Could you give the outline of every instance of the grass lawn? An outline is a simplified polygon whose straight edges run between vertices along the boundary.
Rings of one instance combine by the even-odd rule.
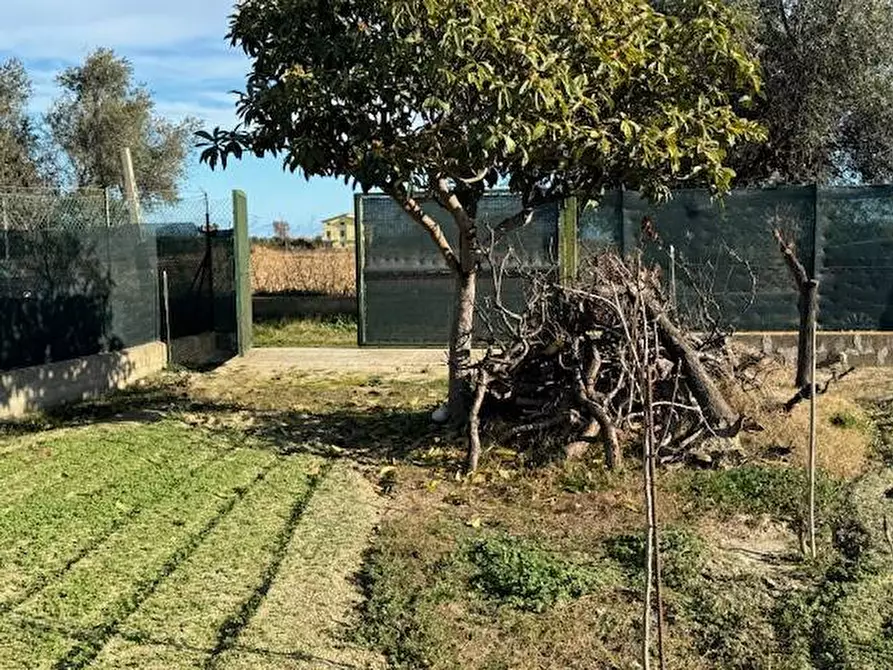
[[[192,425],[176,412],[158,421],[115,421],[0,438],[0,668],[264,668],[319,667],[349,659],[360,667],[374,666],[375,656],[339,640],[338,622],[349,613],[358,594],[348,577],[359,568],[364,546],[381,510],[374,488],[351,465],[307,453],[288,453],[271,442],[230,429],[212,430]],[[316,608],[307,607],[308,597],[317,601]],[[314,626],[299,626],[311,616]]]
[[[606,473],[597,459],[549,464],[503,445],[487,444],[481,470],[474,477],[462,477],[463,436],[430,423],[429,414],[444,396],[445,380],[432,375],[312,374],[274,364],[259,371],[247,359],[210,373],[169,373],[141,389],[0,430],[0,668],[293,670],[309,668],[546,669],[639,669],[643,583],[644,511],[635,445],[630,445],[625,472]],[[805,405],[788,414],[761,411],[763,430],[742,441],[744,464],[711,470],[660,468],[659,485],[668,667],[689,670],[821,669],[882,670],[893,667],[893,557],[883,529],[893,516],[893,403],[878,401],[893,392],[893,382],[884,371],[858,371],[822,398],[820,419],[819,560],[809,562],[799,551],[803,516]],[[783,399],[789,391],[772,383],[764,391]]]
[[[355,347],[357,343],[357,328],[356,317],[314,317],[265,320],[254,323],[254,345],[258,347]]]

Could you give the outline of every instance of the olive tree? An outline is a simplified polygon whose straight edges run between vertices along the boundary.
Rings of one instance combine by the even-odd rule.
[[[82,65],[65,69],[57,78],[63,93],[54,103],[47,115],[47,124],[54,140],[67,159],[76,187],[124,187],[119,152],[127,146],[132,151],[135,174],[144,196],[150,199],[175,200],[177,193],[177,185],[184,174],[194,132],[199,127],[196,121],[188,118],[179,122],[167,120],[156,113],[154,101],[148,89],[134,84],[132,64],[109,49],[97,49],[86,57]]]
[[[28,114],[28,107],[32,94],[32,84],[21,61],[13,58],[0,63],[0,187],[31,187],[44,185],[46,171],[37,130]]]
[[[752,53],[759,55],[764,89],[746,115],[761,122],[768,130],[768,141],[759,145],[740,146],[729,161],[738,173],[738,182],[756,184],[767,182],[805,183],[814,182],[821,184],[839,182],[883,183],[893,180],[893,81],[890,76],[893,65],[893,6],[886,0],[863,0],[855,3],[836,0],[737,0],[753,16],[749,24]]]
[[[735,174],[725,164],[728,150],[737,142],[760,139],[761,128],[735,111],[760,87],[757,67],[738,40],[734,16],[721,0],[681,0],[663,12],[639,0],[334,0],[242,0],[232,17],[229,37],[253,62],[238,105],[239,127],[200,133],[203,159],[213,167],[248,150],[257,156],[282,155],[285,168],[308,176],[334,176],[387,194],[431,237],[457,281],[450,337],[450,415],[461,420],[466,406],[464,377],[471,348],[477,272],[482,263],[476,223],[477,205],[486,188],[501,183],[520,196],[521,210],[495,228],[504,229],[529,221],[535,206],[573,194],[596,198],[603,188],[625,185],[656,199],[668,197],[671,185],[696,182],[722,192]],[[448,212],[458,232],[458,245],[452,245],[420,195],[430,197]]]

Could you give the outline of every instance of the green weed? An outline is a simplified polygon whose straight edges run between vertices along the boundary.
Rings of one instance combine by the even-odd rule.
[[[844,429],[856,429],[861,427],[863,422],[860,418],[848,412],[835,412],[829,419],[830,424],[836,427]]]
[[[525,540],[507,535],[501,535],[475,541],[469,551],[469,558],[477,571],[471,582],[475,588],[491,597],[525,610],[540,612],[558,603],[578,598],[594,590],[608,581],[607,576],[593,566],[575,563]]]
[[[586,463],[570,462],[564,465],[558,479],[559,486],[565,491],[572,493],[588,493],[601,491],[610,487],[611,483],[610,474],[602,467],[598,466],[594,467]]]
[[[662,578],[667,585],[674,588],[683,588],[694,580],[702,570],[704,548],[701,539],[689,529],[671,527],[663,530],[660,534],[660,543]],[[645,533],[628,533],[615,536],[606,540],[605,547],[607,555],[618,563],[631,574],[638,578],[644,575],[645,563]]]
[[[694,511],[701,514],[710,513],[725,517],[741,514],[759,515],[764,514],[798,523],[803,518],[805,493],[807,484],[804,470],[785,467],[767,466],[747,466],[728,470],[724,470],[680,473],[675,482],[675,488],[687,498]],[[843,487],[841,482],[821,472],[817,480],[817,504],[820,518],[830,519],[841,502]]]

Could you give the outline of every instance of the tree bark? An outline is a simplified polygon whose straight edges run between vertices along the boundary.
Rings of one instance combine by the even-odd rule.
[[[449,348],[449,383],[448,412],[452,422],[461,423],[468,417],[469,397],[469,376],[471,357],[476,294],[476,270],[466,273],[459,273],[456,279],[455,301]]]
[[[795,385],[802,388],[810,385],[811,366],[813,359],[816,354],[814,347],[814,341],[811,335],[817,321],[818,307],[818,282],[814,278],[798,286],[799,294],[798,306],[799,316],[798,351]]]
[[[815,353],[811,334],[813,324],[817,322],[818,306],[817,300],[818,292],[818,281],[810,277],[805,267],[798,257],[793,243],[786,241],[780,230],[775,229],[773,233],[798,292],[799,331],[798,336],[798,346],[795,385],[802,390],[809,385],[811,360]]]
[[[480,413],[489,385],[489,378],[484,371],[478,381],[473,404],[469,413],[469,446],[466,463],[466,471],[471,474],[477,470],[481,453],[480,430]]]
[[[449,348],[449,383],[448,414],[453,424],[462,424],[468,419],[469,401],[469,380],[475,309],[478,260],[478,250],[476,223],[446,179],[441,178],[434,185],[439,202],[453,217],[459,232],[459,245],[457,265],[454,269],[456,276],[456,285],[454,309]]]

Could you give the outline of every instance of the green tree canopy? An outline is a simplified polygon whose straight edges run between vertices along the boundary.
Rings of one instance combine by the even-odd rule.
[[[283,152],[289,170],[355,179],[364,189],[402,184],[428,189],[441,175],[460,182],[484,173],[508,179],[512,188],[525,195],[544,184],[597,191],[601,186],[622,184],[664,197],[671,183],[695,179],[721,190],[727,187],[732,174],[724,164],[727,149],[737,141],[758,137],[757,127],[734,113],[731,103],[752,97],[758,85],[756,67],[737,40],[731,15],[721,2],[685,0],[673,4],[674,15],[661,14],[639,0],[613,0],[609,2],[510,0],[337,0],[323,4],[310,0],[246,0],[232,19],[230,38],[251,57],[254,65],[238,108],[247,131],[216,134],[217,143],[203,157],[210,162],[245,148],[259,155]]]
[[[0,64],[0,186],[27,187],[37,186],[43,183],[40,162],[40,150],[38,134],[28,115],[28,105],[32,92],[30,80],[21,61],[14,59],[10,59]]]
[[[732,163],[742,183],[758,183],[769,180],[793,183],[852,181],[869,183],[889,182],[893,176],[893,8],[887,0],[863,0],[855,3],[836,0],[753,0],[752,51],[760,57],[765,91],[747,115],[762,122],[768,129],[769,139],[763,146],[750,145],[735,155]]]
[[[156,115],[154,103],[148,90],[133,83],[133,70],[129,62],[108,49],[99,49],[88,56],[82,66],[66,69],[57,77],[63,93],[53,106],[47,117],[52,136],[67,158],[77,187],[123,187],[120,153],[123,147],[131,148],[137,184],[147,197],[176,198],[178,182],[183,175],[196,122],[189,119],[176,124]]]
[[[655,198],[667,197],[672,184],[699,183],[723,192],[734,175],[726,165],[727,152],[738,142],[760,139],[760,128],[734,111],[759,90],[758,69],[739,40],[734,16],[721,0],[678,0],[670,13],[662,13],[643,0],[335,0],[243,0],[232,17],[230,39],[251,58],[252,68],[237,108],[243,125],[234,130],[201,134],[208,146],[201,157],[213,166],[245,151],[283,156],[285,168],[305,174],[340,177],[367,190],[377,188],[391,195],[429,234],[460,281],[451,338],[451,372],[456,383],[462,357],[470,345],[475,275],[479,260],[475,220],[477,203],[487,185],[504,182],[526,205],[516,218],[523,222],[537,203],[575,193],[598,194],[603,187],[624,184]],[[459,248],[451,248],[438,223],[412,194],[427,191],[450,213],[459,231]],[[451,384],[451,401],[457,397],[458,384]]]

